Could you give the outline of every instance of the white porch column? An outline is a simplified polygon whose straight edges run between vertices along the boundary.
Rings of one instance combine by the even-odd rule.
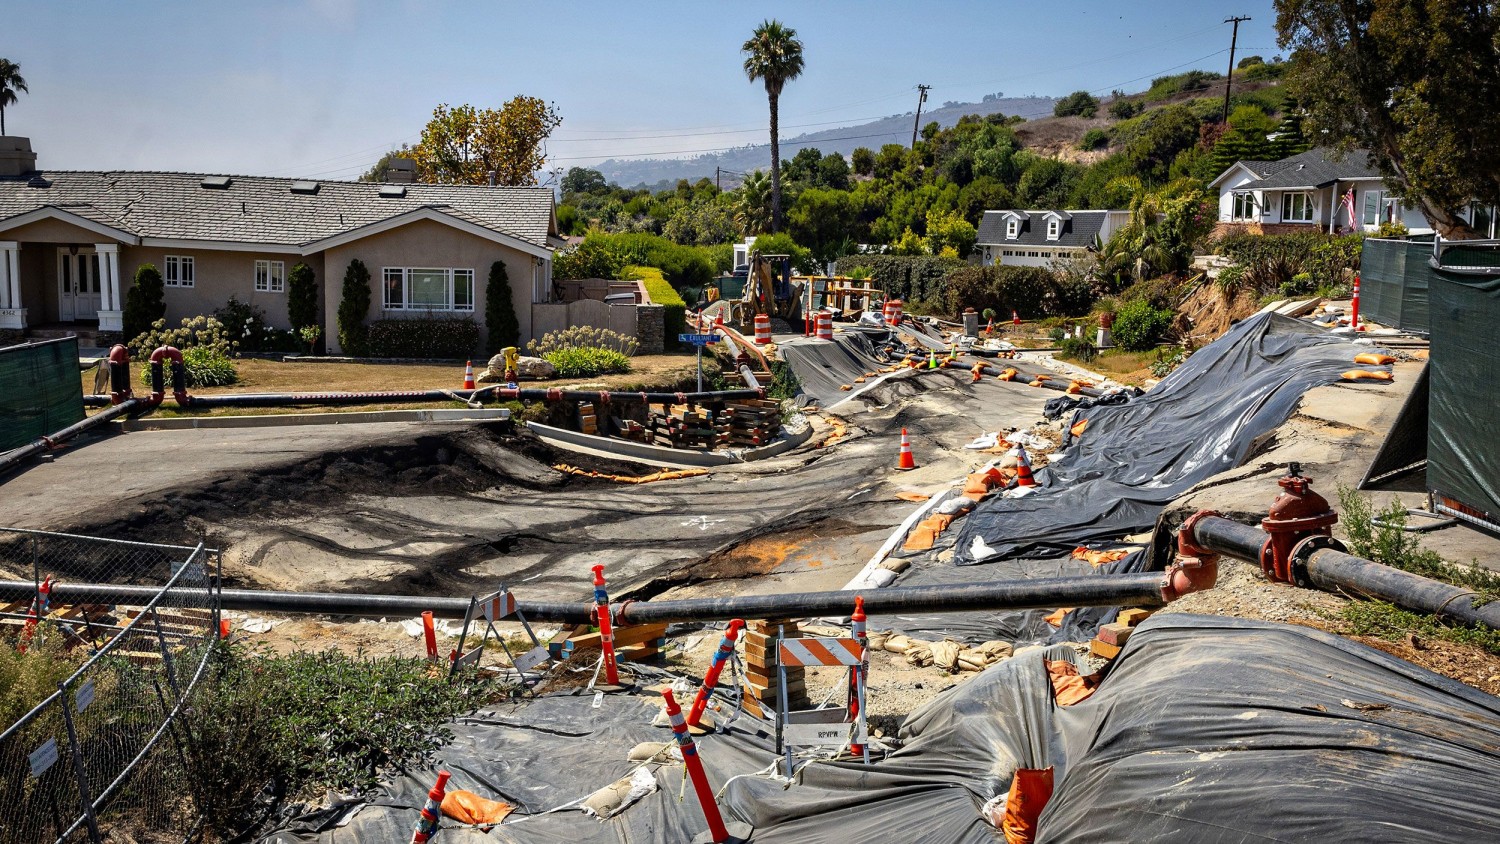
[[[24,329],[26,325],[26,311],[22,306],[20,290],[19,263],[19,243],[14,241],[0,241],[0,329]]]
[[[95,244],[95,250],[99,257],[99,280],[101,295],[101,307],[98,313],[99,331],[117,332],[123,330],[122,311],[122,303],[119,285],[119,244]]]

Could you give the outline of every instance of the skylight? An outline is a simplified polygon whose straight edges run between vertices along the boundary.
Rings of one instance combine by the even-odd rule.
[[[406,188],[401,185],[382,185],[379,189],[379,196],[387,198],[403,198],[406,194]]]
[[[300,181],[293,181],[290,186],[290,192],[297,194],[316,194],[320,187],[320,182],[312,181],[298,180]]]
[[[202,179],[200,183],[201,187],[207,189],[227,189],[231,183],[231,178],[228,176],[209,176]]]

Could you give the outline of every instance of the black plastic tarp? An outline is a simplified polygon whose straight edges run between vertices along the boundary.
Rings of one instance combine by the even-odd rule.
[[[1218,340],[1198,351],[1150,392],[1121,405],[1097,406],[1076,411],[1072,420],[1088,420],[1086,431],[1037,474],[1038,492],[1020,499],[992,497],[961,521],[953,560],[962,566],[1009,557],[1042,557],[1072,550],[1076,545],[1114,539],[1150,529],[1163,507],[1201,481],[1242,464],[1259,439],[1286,421],[1307,389],[1338,380],[1341,373],[1354,367],[1353,355],[1369,350],[1302,322],[1269,312],[1243,321]]]
[[[1500,317],[1500,278],[1439,274],[1433,285],[1435,330],[1431,339],[1427,481],[1441,507],[1445,497],[1477,513],[1491,525],[1500,524],[1500,418],[1495,411],[1500,404],[1500,370],[1494,345],[1497,321]]]
[[[767,733],[737,730],[700,739],[698,746],[728,821],[750,823],[759,844],[852,841],[921,844],[990,844],[997,836],[980,812],[987,801],[1007,792],[1016,768],[1054,767],[1056,790],[1040,820],[1038,842],[1092,842],[1488,841],[1500,822],[1500,700],[1360,644],[1324,632],[1290,625],[1206,616],[1159,614],[1140,626],[1091,699],[1068,707],[1055,705],[1046,661],[1079,662],[1065,645],[1027,650],[919,706],[902,723],[903,746],[872,766],[848,762],[806,764],[791,787],[755,774],[775,761]],[[454,772],[453,785],[517,804],[521,810],[488,835],[447,823],[435,840],[578,844],[585,842],[686,842],[705,827],[691,790],[679,801],[680,766],[656,772],[661,788],[609,822],[595,820],[566,805],[632,770],[624,755],[637,741],[665,741],[666,730],[650,726],[656,698],[609,696],[596,710],[588,696],[553,696],[461,721],[438,762]],[[391,842],[408,840],[434,770],[395,778],[350,818],[346,809],[308,813],[262,842]]]

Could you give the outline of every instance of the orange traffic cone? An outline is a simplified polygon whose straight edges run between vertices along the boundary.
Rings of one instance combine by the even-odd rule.
[[[463,385],[462,389],[471,390],[476,389],[476,384],[472,365],[472,361],[467,361],[465,369]]]
[[[1016,482],[1018,487],[1032,487],[1036,486],[1028,456],[1024,448],[1019,443],[1016,447],[1018,461]]]
[[[897,469],[902,471],[915,469],[916,467],[909,440],[907,430],[903,427],[901,438],[900,451]]]

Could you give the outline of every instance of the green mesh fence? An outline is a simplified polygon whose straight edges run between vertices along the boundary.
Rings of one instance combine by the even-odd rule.
[[[1428,439],[1428,487],[1434,494],[1434,505],[1440,510],[1490,527],[1500,526],[1500,417],[1495,412],[1500,403],[1500,358],[1495,353],[1496,326],[1500,324],[1500,277],[1433,271],[1432,297],[1431,382]]]
[[[1430,332],[1429,290],[1435,274],[1428,262],[1433,250],[1433,243],[1370,238],[1364,242],[1360,265],[1361,295],[1361,318],[1382,325],[1425,335]]]
[[[23,445],[82,420],[84,415],[77,343],[75,337],[45,342],[0,348],[0,421],[0,452]]]

